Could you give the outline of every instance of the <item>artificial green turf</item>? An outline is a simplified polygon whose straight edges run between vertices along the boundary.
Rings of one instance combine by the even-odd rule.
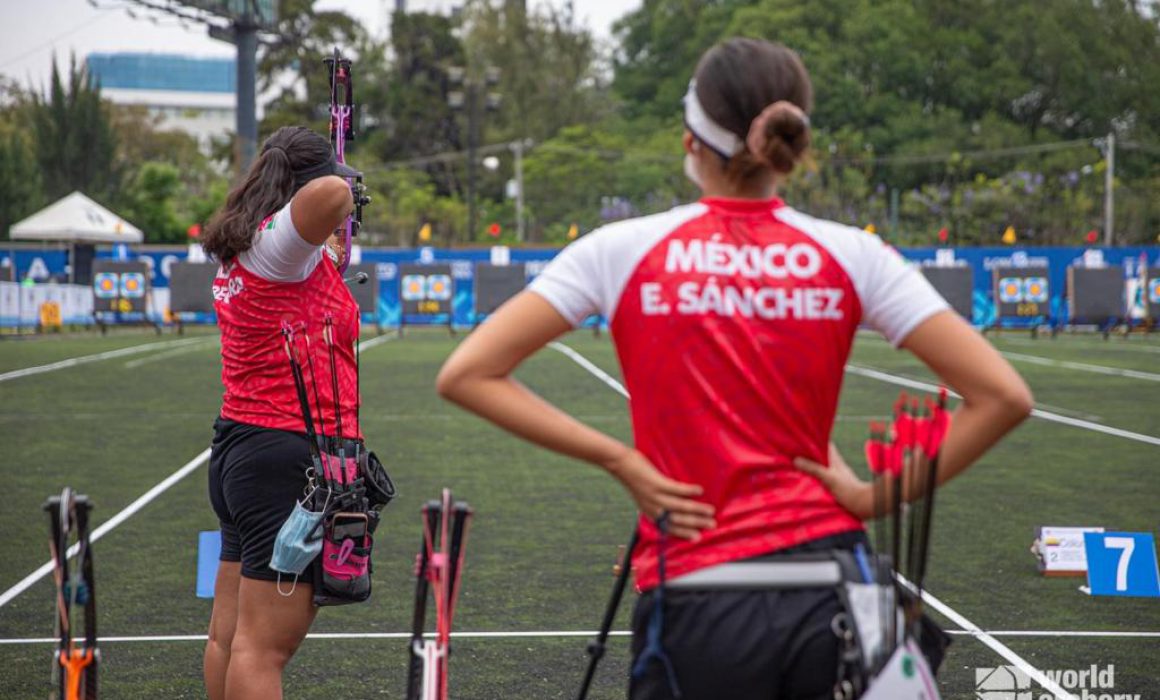
[[[371,604],[322,611],[314,628],[318,632],[403,632],[409,628],[413,591],[410,569],[419,540],[419,506],[446,484],[477,510],[456,629],[464,631],[591,630],[597,625],[611,584],[610,567],[632,524],[632,505],[613,480],[588,467],[524,444],[439,400],[431,389],[439,365],[454,345],[443,332],[411,330],[406,338],[369,349],[363,357],[364,431],[399,485],[400,497],[386,511],[376,548],[375,596]],[[1157,447],[1036,419],[1029,422],[980,464],[940,493],[929,589],[983,629],[1160,631],[1160,602],[1132,599],[1091,599],[1076,590],[1082,579],[1041,579],[1027,550],[1036,525],[1098,525],[1145,532],[1157,530]],[[0,469],[7,487],[0,525],[8,536],[0,546],[0,592],[47,560],[46,523],[38,504],[65,483],[94,496],[99,524],[204,449],[221,393],[215,343],[129,369],[133,355],[0,383],[0,434],[11,448]],[[211,603],[193,597],[197,531],[216,527],[206,498],[203,466],[95,545],[101,632],[108,636],[203,634]],[[584,639],[461,639],[451,663],[455,698],[569,698],[584,668]],[[400,640],[308,640],[286,675],[288,698],[402,697],[406,643]],[[1057,411],[1152,435],[1160,435],[1160,420],[1152,409],[1160,384],[1035,365],[1019,365],[1041,401]],[[200,643],[106,643],[102,689],[106,698],[200,697]],[[1034,664],[1057,669],[1116,663],[1117,692],[1145,692],[1156,686],[1160,639],[999,639]],[[560,406],[623,439],[629,435],[623,398],[561,354],[546,349],[519,371],[522,380]],[[1026,336],[999,337],[1003,349],[1059,359],[1155,372],[1154,343],[1065,337],[1026,344]],[[848,374],[833,438],[856,463],[868,418],[885,414],[899,388]],[[155,340],[151,335],[0,342],[0,368],[13,369]],[[0,645],[0,698],[43,697],[48,688],[48,645]],[[0,638],[52,636],[51,584],[43,579],[0,611]],[[974,698],[974,668],[1005,662],[976,640],[958,636],[939,680],[946,698]],[[919,379],[929,376],[919,364],[881,343],[859,340],[854,362]],[[627,640],[614,638],[592,698],[624,697]],[[608,341],[577,333],[566,342],[616,376],[615,355]],[[616,628],[627,627],[627,600]]]

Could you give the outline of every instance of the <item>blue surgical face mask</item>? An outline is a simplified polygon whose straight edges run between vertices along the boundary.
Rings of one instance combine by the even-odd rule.
[[[324,513],[308,511],[301,503],[296,503],[292,512],[278,532],[274,545],[270,568],[278,572],[297,576],[303,573],[309,564],[322,552],[322,536],[320,524]]]

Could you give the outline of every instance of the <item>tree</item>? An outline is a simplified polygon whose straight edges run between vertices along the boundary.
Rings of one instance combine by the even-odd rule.
[[[142,164],[135,174],[121,210],[125,217],[145,233],[146,241],[152,243],[163,243],[182,242],[185,238],[185,230],[177,214],[174,201],[181,192],[180,172],[173,164],[150,161]]]
[[[500,81],[494,89],[502,96],[501,106],[494,119],[489,120],[490,141],[504,141],[529,138],[535,141],[548,139],[565,126],[594,123],[611,114],[613,109],[595,40],[587,29],[577,26],[570,5],[558,9],[548,4],[540,4],[529,14],[523,2],[507,2],[499,4],[478,0],[468,5],[464,21],[466,30],[464,42],[469,73],[479,80],[488,68],[495,69]]]
[[[371,41],[364,30],[352,17],[341,11],[321,11],[313,9],[314,0],[281,0],[275,41],[262,46],[258,62],[259,92],[264,93],[277,87],[278,91],[266,106],[266,112],[259,126],[260,134],[263,138],[283,126],[294,125],[306,126],[325,134],[329,120],[328,106],[330,99],[329,74],[323,61],[338,47],[346,58],[356,59],[355,79],[358,108],[354,120],[357,132],[366,122],[367,105],[373,103],[383,77],[383,47]],[[361,138],[351,143],[351,150],[358,150]]]
[[[33,94],[29,117],[34,131],[37,161],[47,199],[54,200],[78,190],[97,200],[109,202],[115,199],[121,176],[115,159],[117,143],[111,124],[109,105],[101,102],[99,86],[89,76],[83,67],[78,68],[74,58],[70,62],[67,84],[62,80],[54,60],[48,95]]]
[[[815,160],[787,185],[786,192],[810,212],[858,225],[895,217],[908,233],[890,232],[912,242],[930,242],[938,229],[949,224],[956,241],[991,242],[991,229],[1018,222],[1028,243],[1075,243],[1077,232],[1098,224],[1102,183],[1082,173],[1102,166],[1102,156],[1082,141],[1114,131],[1131,157],[1117,162],[1117,196],[1123,200],[1126,225],[1121,240],[1150,240],[1160,225],[1152,185],[1160,168],[1160,132],[1160,93],[1148,86],[1160,83],[1160,35],[1155,2],[1068,0],[1053,2],[969,0],[649,0],[618,23],[613,85],[633,122],[644,116],[679,125],[679,100],[701,52],[718,40],[740,35],[777,40],[798,51],[812,74],[816,101],[812,119]],[[1033,147],[1074,139],[1049,155]],[[976,157],[961,154],[997,151],[1011,155]],[[898,208],[889,203],[897,191]]]
[[[2,84],[0,88],[0,238],[8,238],[10,226],[33,213],[43,204],[43,194],[32,134],[27,127],[27,101],[21,90],[13,84]]]
[[[448,99],[452,87],[448,75],[448,68],[464,65],[463,47],[453,33],[454,27],[452,18],[436,14],[395,12],[392,16],[392,45],[393,59],[386,75],[383,109],[379,128],[370,137],[370,147],[384,162],[462,149],[466,144]]]
[[[181,131],[160,129],[160,118],[150,116],[145,108],[133,106],[115,106],[112,111],[112,125],[118,141],[117,157],[118,169],[127,175],[128,187],[122,189],[114,204],[125,208],[124,215],[143,229],[148,242],[184,242],[186,229],[193,223],[204,223],[224,201],[229,183],[223,172],[223,163],[212,160],[201,151],[195,138]]]

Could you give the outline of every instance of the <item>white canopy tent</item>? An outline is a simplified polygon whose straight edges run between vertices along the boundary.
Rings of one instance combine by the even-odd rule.
[[[10,227],[10,238],[14,240],[32,240],[46,242],[84,243],[141,243],[144,237],[142,231],[78,191],[69,195]]]

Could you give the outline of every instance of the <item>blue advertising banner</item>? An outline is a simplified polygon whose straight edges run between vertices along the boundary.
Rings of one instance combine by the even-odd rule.
[[[1113,266],[1122,268],[1129,294],[1138,296],[1142,305],[1146,287],[1136,284],[1141,275],[1141,265],[1160,266],[1160,246],[1138,247],[1115,248],[1063,247],[1026,248],[1004,247],[963,248],[922,248],[900,249],[902,256],[917,264],[927,266],[970,266],[973,271],[972,321],[976,326],[1022,325],[1043,320],[1065,324],[1069,312],[1065,297],[1067,267],[1080,264]],[[402,264],[438,264],[450,266],[453,288],[451,303],[453,323],[458,326],[472,326],[480,320],[474,312],[473,281],[476,262],[490,262],[490,249],[441,249],[425,247],[412,249],[362,250],[362,263],[375,265],[379,287],[379,305],[377,318],[365,317],[384,326],[398,326],[401,314],[399,269]],[[1046,311],[1042,318],[1026,320],[998,318],[993,269],[1047,267],[1048,297],[1041,305]],[[17,280],[32,279],[38,282],[67,280],[67,252],[62,250],[0,249],[0,265],[15,264]],[[153,290],[168,290],[171,265],[186,258],[185,251],[152,251],[130,250],[130,258],[145,261]],[[513,263],[524,263],[529,280],[535,277],[559,250],[552,249],[513,249],[509,253]],[[113,251],[105,250],[97,252],[97,258],[113,258]]]

